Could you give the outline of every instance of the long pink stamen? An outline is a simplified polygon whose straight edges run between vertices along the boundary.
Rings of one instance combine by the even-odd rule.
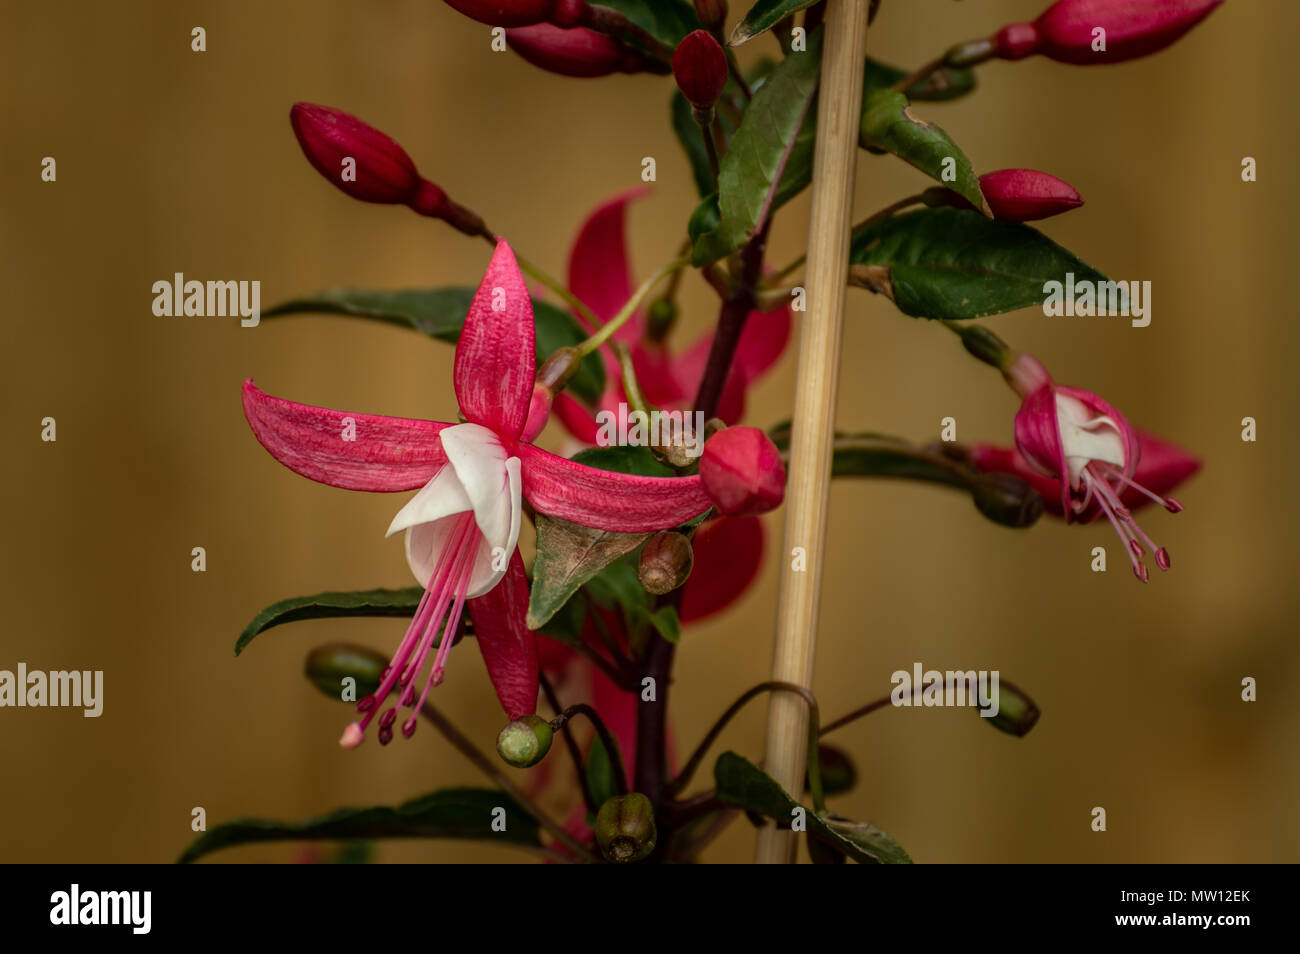
[[[1171,561],[1167,550],[1155,543],[1132,517],[1130,510],[1123,505],[1117,490],[1107,479],[1112,477],[1121,486],[1132,486],[1174,513],[1182,508],[1176,502],[1159,497],[1129,478],[1112,465],[1094,461],[1084,470],[1084,481],[1089,491],[1124,543],[1136,576],[1145,583],[1149,580],[1149,573],[1141,561],[1144,554],[1143,543],[1153,551],[1156,564],[1162,571],[1170,569]]]
[[[385,710],[379,718],[379,741],[386,745],[392,738],[392,728],[399,706],[410,705],[414,694],[413,678],[423,667],[435,638],[441,629],[444,633],[435,665],[435,672],[444,664],[447,650],[463,607],[474,561],[482,538],[471,511],[457,516],[409,626],[376,692],[360,701],[356,708],[363,718],[348,725],[339,742],[343,747],[354,748],[364,740],[365,731],[395,686],[401,686],[404,690],[395,705]],[[415,713],[402,728],[405,736],[413,733]],[[419,702],[421,706],[429,688],[427,684]],[[447,614],[448,606],[454,602],[453,613]]]

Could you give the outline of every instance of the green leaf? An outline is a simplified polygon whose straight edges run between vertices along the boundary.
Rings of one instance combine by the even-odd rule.
[[[419,586],[399,589],[381,589],[345,592],[325,592],[313,595],[286,599],[273,604],[257,614],[240,635],[235,646],[235,654],[239,655],[257,635],[275,626],[294,621],[319,618],[362,617],[410,617],[417,607],[423,592]]]
[[[861,145],[882,149],[894,154],[959,194],[978,209],[987,209],[977,177],[968,159],[941,128],[916,118],[911,113],[906,95],[887,89],[872,89],[865,91],[860,136]],[[944,178],[949,169],[956,179]]]
[[[379,321],[413,329],[429,337],[453,343],[457,341],[475,291],[466,286],[430,290],[412,289],[393,291],[381,291],[341,288],[316,293],[281,303],[263,312],[263,318],[306,313],[336,314]],[[575,345],[587,337],[587,333],[569,313],[547,302],[533,299],[537,360],[539,364],[560,347]],[[598,401],[605,387],[604,367],[598,355],[594,353],[585,358],[568,386],[573,392],[589,402]]]
[[[936,71],[904,92],[908,101],[947,101],[967,95],[976,88],[976,76],[973,70],[949,67],[945,67]],[[907,75],[906,71],[868,57],[865,62],[864,75],[864,106],[869,102],[868,93],[874,89],[888,89]]]
[[[887,292],[904,314],[935,319],[969,319],[1042,304],[1046,296],[1043,285],[1050,281],[1064,282],[1069,271],[1078,281],[1106,282],[1105,276],[1027,225],[993,221],[973,211],[949,208],[923,209],[893,217],[852,234],[850,264],[882,267],[888,274]]]
[[[450,838],[479,839],[514,845],[540,846],[539,825],[519,805],[502,792],[484,789],[459,788],[438,791],[393,807],[345,808],[322,817],[299,822],[286,822],[256,819],[242,819],[214,827],[198,837],[178,859],[178,863],[188,863],[219,849],[257,842],[319,840],[339,841],[387,838]],[[496,808],[505,809],[505,831],[492,831],[493,813]]]
[[[630,475],[657,477],[674,477],[676,472],[659,461],[647,447],[636,445],[610,445],[584,449],[573,456],[572,461],[594,468]]]
[[[532,569],[532,581],[527,618],[527,628],[535,630],[547,623],[564,605],[576,591],[612,562],[637,548],[649,535],[610,532],[584,527],[537,513],[537,556]]]
[[[643,610],[638,614],[653,626],[660,636],[671,643],[676,644],[680,641],[681,633],[681,623],[676,609],[670,605],[665,605],[653,611]]]
[[[616,560],[603,569],[586,584],[585,591],[598,606],[609,609],[616,606],[626,608],[639,618],[644,618],[649,604],[649,596],[640,584],[636,567],[626,560]]]
[[[763,225],[774,206],[777,190],[816,91],[819,75],[821,30],[811,35],[806,52],[792,54],[780,63],[755,93],[720,165],[718,199],[721,220],[717,228],[698,236],[692,254],[693,265],[700,266],[724,257],[743,246]]]
[[[758,0],[733,30],[727,44],[733,47],[742,45],[755,36],[770,29],[786,17],[815,5],[820,0]]]
[[[609,755],[600,736],[596,733],[593,737],[588,753],[585,768],[585,778],[594,803],[599,807],[615,795],[616,791],[613,770]]]
[[[746,810],[775,819],[781,827],[789,828],[795,808],[804,808],[808,833],[861,863],[912,863],[907,854],[880,829],[868,823],[854,822],[829,813],[820,815],[802,806],[780,787],[778,783],[755,765],[734,752],[725,752],[717,760],[714,771],[717,794],[720,800]]]
[[[675,49],[685,35],[701,27],[692,4],[683,0],[600,0],[589,4],[593,7],[602,6],[621,12],[625,17],[671,49]]]

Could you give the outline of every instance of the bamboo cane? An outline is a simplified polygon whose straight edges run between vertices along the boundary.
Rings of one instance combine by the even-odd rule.
[[[802,325],[787,488],[784,560],[780,587],[772,678],[811,688],[821,578],[839,352],[848,258],[848,242],[861,105],[862,70],[868,14],[868,0],[827,0],[826,7],[806,273],[807,311]],[[788,793],[801,793],[806,765],[808,711],[804,699],[792,693],[774,693],[769,706],[765,769]],[[759,832],[756,855],[757,863],[794,863],[798,844],[794,834],[769,825]],[[803,550],[807,567],[795,569],[795,547]]]

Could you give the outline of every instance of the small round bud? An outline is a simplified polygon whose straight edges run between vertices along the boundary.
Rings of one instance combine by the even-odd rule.
[[[638,568],[638,578],[644,590],[654,595],[664,595],[681,586],[689,576],[693,565],[693,553],[690,541],[684,534],[673,531],[662,531],[653,536],[643,545]]]
[[[779,450],[762,430],[751,427],[730,427],[720,431],[706,441],[698,472],[704,489],[719,511],[726,516],[758,515],[778,507],[783,499],[786,474]]]
[[[819,764],[824,795],[836,795],[850,791],[856,783],[857,779],[856,767],[846,752],[834,746],[819,745]],[[806,772],[805,774],[805,792],[810,790]]]
[[[553,731],[549,723],[537,715],[529,715],[509,723],[498,733],[497,750],[502,759],[508,764],[518,768],[525,768],[533,766],[542,760],[548,752],[553,739]]]
[[[672,57],[672,68],[677,85],[689,102],[699,110],[709,110],[722,94],[728,78],[728,65],[726,55],[715,38],[705,30],[696,30],[685,37],[678,46]]]
[[[665,297],[661,297],[652,302],[647,312],[646,333],[646,338],[652,342],[658,343],[664,340],[673,326],[677,317],[678,309],[674,301]]]
[[[998,714],[985,718],[991,725],[1006,733],[1021,737],[1028,733],[1038,721],[1041,713],[1035,702],[1014,684],[1004,680],[999,680],[996,703],[998,707]]]
[[[600,807],[595,824],[595,834],[598,847],[606,860],[616,863],[628,863],[641,860],[650,854],[655,846],[657,834],[652,805],[645,795],[636,792],[621,796],[617,796],[608,800]]]
[[[332,644],[316,648],[309,653],[305,662],[304,671],[309,680],[323,693],[337,701],[361,701],[377,691],[389,660],[377,652],[363,647],[341,644]],[[344,679],[355,679],[355,685],[345,684]],[[350,691],[345,697],[345,689]]]
[[[1043,515],[1045,505],[1041,495],[1020,477],[1006,473],[994,473],[978,476],[972,487],[972,499],[979,512],[992,521],[1001,525],[1016,528],[1030,527]]]

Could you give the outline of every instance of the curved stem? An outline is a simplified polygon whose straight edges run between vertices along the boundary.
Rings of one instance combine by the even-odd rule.
[[[854,225],[849,235],[876,224],[892,216],[903,209],[924,202],[922,194],[916,194],[900,200],[882,209]],[[764,284],[768,286],[773,285],[805,263],[806,259],[806,253],[778,271],[768,276]]]
[[[571,759],[573,761],[584,803],[588,811],[595,815],[600,806],[596,804],[587,781],[581,754],[567,721],[561,725],[561,732]],[[548,703],[557,715],[564,711],[552,685],[544,674],[539,674],[539,683]]]
[[[637,289],[616,315],[597,329],[594,333],[582,342],[575,346],[580,355],[585,356],[593,352],[610,338],[638,309],[643,301],[661,280],[690,264],[689,258],[678,258],[659,269]]]
[[[825,811],[824,798],[820,774],[817,740],[821,732],[819,726],[820,721],[819,708],[814,695],[808,689],[793,683],[777,680],[770,680],[753,686],[739,697],[719,718],[694,751],[677,777],[667,787],[668,793],[676,793],[687,785],[703,760],[709,749],[732,719],[753,699],[767,692],[786,691],[800,695],[808,705],[810,714],[809,728],[808,777],[816,811]]]
[[[551,723],[553,729],[563,728],[573,717],[580,715],[585,716],[592,724],[601,740],[609,759],[614,776],[615,787],[618,795],[628,794],[628,787],[622,754],[616,738],[612,735],[599,715],[592,707],[584,703],[579,703],[565,708]]]
[[[533,802],[499,770],[500,769],[427,700],[421,709],[421,713],[451,744],[490,778],[528,814],[577,857],[592,864],[601,862]]]
[[[538,281],[553,292],[580,315],[591,328],[599,327],[601,322],[594,312],[572,293],[565,284],[516,252],[515,257],[521,271]],[[479,235],[495,248],[500,237],[485,225]]]

